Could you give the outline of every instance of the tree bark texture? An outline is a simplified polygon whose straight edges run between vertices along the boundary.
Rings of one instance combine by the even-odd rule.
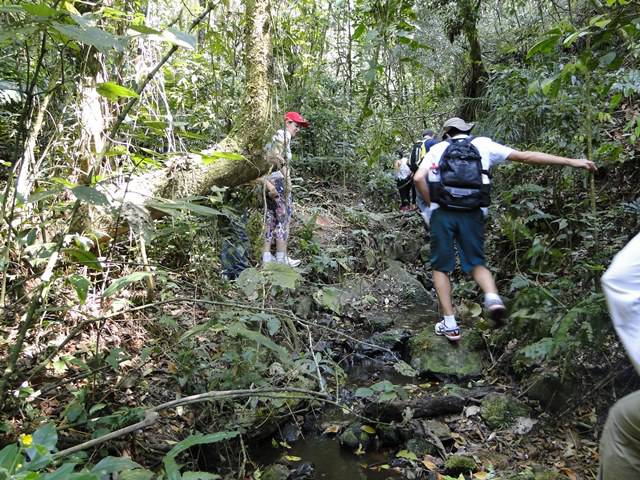
[[[213,149],[219,152],[243,153],[247,160],[235,160],[223,158],[205,165],[197,155],[181,159],[173,163],[165,169],[148,174],[132,180],[128,192],[149,196],[158,196],[166,198],[178,198],[196,195],[207,195],[214,186],[233,187],[257,178],[268,171],[269,166],[262,153],[262,149],[269,125],[269,81],[268,70],[270,62],[271,42],[269,27],[268,0],[246,0],[245,23],[245,72],[246,80],[244,104],[231,133]]]

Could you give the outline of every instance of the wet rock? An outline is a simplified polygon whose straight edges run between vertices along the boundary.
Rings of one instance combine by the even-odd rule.
[[[438,447],[431,442],[424,438],[412,438],[407,441],[406,448],[409,451],[413,453],[420,458],[426,455],[438,455]]]
[[[364,426],[360,423],[355,422],[348,426],[338,437],[341,447],[355,452],[361,449],[366,450],[373,445],[375,438],[375,431],[372,427]],[[364,430],[370,430],[370,433]]]
[[[474,452],[474,457],[478,459],[478,462],[482,465],[492,465],[498,471],[508,469],[512,464],[512,458],[504,454],[491,450],[479,450]]]
[[[483,368],[483,356],[470,347],[474,346],[465,342],[464,331],[461,342],[453,344],[443,337],[436,335],[432,327],[428,327],[409,341],[409,348],[411,359],[411,366],[418,371],[420,375],[430,374],[441,374],[459,377],[477,377],[481,375]]]
[[[442,422],[435,420],[421,420],[420,422],[422,427],[421,428],[429,431],[439,439],[440,441],[445,442],[452,440],[452,434],[451,430],[448,425]]]
[[[411,335],[410,331],[402,329],[393,329],[387,331],[378,333],[366,340],[367,343],[398,352],[402,352]],[[358,348],[369,353],[382,352],[367,345],[361,344]]]
[[[371,312],[372,313],[367,314],[365,318],[371,326],[372,330],[375,332],[379,332],[384,331],[388,329],[394,325],[395,321],[395,317],[394,313],[390,312],[381,311]]]
[[[400,262],[392,260],[388,262],[388,267],[377,280],[374,286],[377,290],[386,291],[391,290],[401,298],[404,302],[409,303],[427,305],[433,307],[435,303],[433,298],[418,279],[405,270]]]
[[[445,469],[447,474],[455,476],[466,473],[475,471],[478,468],[474,459],[470,457],[459,455],[452,455],[446,459],[445,464]]]
[[[299,465],[296,469],[289,474],[287,480],[309,480],[314,478],[315,466],[311,463],[304,463]]]
[[[494,429],[504,428],[514,424],[518,417],[525,417],[529,415],[529,408],[524,404],[518,400],[506,394],[492,393],[484,398],[481,405],[481,416],[489,428]]]
[[[289,474],[289,470],[286,466],[279,464],[267,466],[262,473],[261,480],[287,480]]]
[[[533,377],[529,385],[526,389],[526,395],[529,399],[538,401],[543,408],[551,412],[558,412],[565,408],[570,398],[571,392],[575,391],[575,386],[570,382],[561,380],[558,374],[554,372],[545,372],[540,375]]]
[[[296,316],[305,319],[309,318],[313,310],[315,303],[313,297],[306,295],[296,300],[295,312]]]
[[[301,435],[300,429],[297,424],[293,422],[289,422],[282,427],[281,432],[281,438],[288,443],[292,443],[298,441]]]
[[[382,447],[395,447],[401,444],[405,439],[398,425],[381,425],[383,424],[377,426],[376,430]]]

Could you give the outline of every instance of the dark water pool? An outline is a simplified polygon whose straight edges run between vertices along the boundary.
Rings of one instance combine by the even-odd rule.
[[[301,458],[298,462],[286,462],[294,469],[298,463],[312,463],[315,467],[313,479],[336,480],[384,480],[401,478],[399,473],[392,470],[384,470],[376,471],[389,460],[389,454],[384,452],[367,452],[362,455],[357,455],[347,452],[340,448],[339,442],[333,437],[313,434],[292,444],[290,449],[275,448],[269,444],[252,453],[252,460],[259,465],[266,466],[283,460],[285,456]]]

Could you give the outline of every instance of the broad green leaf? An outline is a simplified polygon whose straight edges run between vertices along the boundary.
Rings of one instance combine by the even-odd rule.
[[[137,469],[133,470],[130,470],[119,473],[118,480],[151,480],[157,477],[155,473],[148,470],[142,469]]]
[[[22,9],[27,13],[31,15],[43,17],[50,17],[58,15],[63,13],[44,4],[26,4],[22,5]]]
[[[599,15],[592,17],[589,21],[589,25],[604,29],[606,27],[611,23],[612,19],[610,18],[606,15]]]
[[[110,33],[93,26],[85,27],[69,25],[53,22],[52,27],[61,34],[80,43],[91,45],[100,51],[105,53],[112,49],[119,51],[123,51],[124,49],[119,39]]]
[[[127,458],[121,457],[116,457],[108,456],[99,461],[91,470],[91,473],[102,475],[107,475],[129,469],[141,468],[141,466],[135,462]]]
[[[615,51],[610,51],[605,55],[601,57],[600,56],[599,63],[600,67],[607,67],[615,60],[617,55]]]
[[[109,206],[109,202],[106,196],[101,192],[92,187],[84,185],[80,185],[72,188],[72,192],[77,199],[84,202],[99,206]]]
[[[75,463],[66,463],[58,468],[53,472],[45,474],[42,478],[42,480],[68,480],[71,478],[76,465]]]
[[[352,38],[354,41],[359,39],[366,31],[366,27],[365,25],[361,23],[356,28],[352,36]]]
[[[560,35],[552,35],[543,39],[537,43],[528,51],[527,55],[527,59],[528,59],[539,53],[548,53],[553,51],[557,43],[560,38]]]
[[[17,444],[9,444],[3,448],[0,452],[0,468],[9,469],[13,465],[20,463],[17,459],[19,452],[19,448]]]
[[[417,461],[418,459],[415,453],[412,452],[408,450],[400,450],[396,455],[397,458],[403,458],[408,460]]]
[[[267,264],[263,271],[268,277],[268,278],[273,285],[289,289],[295,289],[296,283],[300,278],[300,274],[293,268],[287,265],[273,262]]]
[[[368,398],[372,397],[375,393],[372,389],[364,387],[359,387],[356,391],[354,395],[357,397],[362,398]]]
[[[99,94],[103,96],[112,101],[115,101],[122,97],[127,98],[138,98],[139,96],[136,92],[118,84],[113,82],[105,82],[97,85],[96,89]]]
[[[133,25],[129,26],[129,29],[132,30],[137,33],[146,34],[151,34],[160,35],[162,32],[159,30],[147,26],[145,25],[139,24],[137,25]],[[133,36],[129,31],[127,35]]]
[[[182,32],[173,28],[169,28],[163,31],[158,35],[151,34],[149,37],[152,40],[169,43],[174,45],[192,50],[195,49],[196,43],[196,38],[192,35],[188,33]]]
[[[361,430],[369,434],[374,435],[376,434],[376,429],[368,425],[363,425],[361,428]]]
[[[117,347],[111,350],[109,354],[105,359],[105,361],[114,371],[118,369],[120,363],[129,357],[121,348]]]
[[[341,314],[342,310],[342,303],[340,299],[343,291],[333,287],[326,287],[321,289],[314,293],[313,297],[318,304],[323,307],[328,309],[337,314]]]
[[[37,31],[38,27],[34,25],[27,26],[16,28],[3,28],[3,30],[0,34],[0,42],[7,40],[11,40],[15,41],[20,40],[25,36],[28,36],[32,34]]]
[[[281,327],[281,323],[280,321],[277,317],[271,316],[267,319],[267,324],[268,332],[270,336],[274,336],[280,329]]]
[[[404,361],[400,360],[393,365],[394,369],[399,373],[404,376],[409,377],[414,377],[418,375],[418,372],[407,363]]]
[[[27,200],[27,203],[35,203],[47,198],[58,195],[62,190],[62,188],[56,188],[48,190],[35,192],[30,195]]]
[[[198,445],[214,443],[234,438],[238,436],[239,432],[224,431],[211,434],[204,435],[202,434],[192,435],[177,443],[168,453],[163,460],[165,467],[165,472],[167,475],[167,480],[180,480],[181,478],[178,466],[175,461],[175,457],[184,451],[194,446]]]
[[[289,354],[285,348],[277,344],[272,340],[258,332],[246,328],[242,323],[237,322],[227,327],[227,332],[231,335],[239,335],[255,342],[271,350],[278,355],[278,357],[283,364],[287,364],[291,362]]]
[[[567,37],[563,42],[563,46],[565,47],[569,47],[578,39],[584,36],[589,34],[589,32],[587,31],[576,31],[567,36]]]
[[[253,298],[257,292],[259,287],[264,284],[265,278],[262,272],[254,268],[247,268],[241,272],[236,281],[236,283],[242,290],[248,298]]]
[[[69,284],[70,282],[77,294],[81,304],[84,304],[87,298],[89,288],[92,286],[90,280],[83,276],[78,274],[73,274],[68,278]]]
[[[151,277],[152,272],[135,272],[120,278],[112,282],[110,286],[104,291],[103,296],[104,298],[108,298],[124,288],[128,285],[142,280]]]
[[[87,266],[93,269],[101,271],[103,268],[101,263],[98,259],[92,252],[77,248],[66,248],[68,249],[63,249],[63,253],[69,256],[74,261]]]
[[[182,480],[218,480],[223,478],[216,474],[205,472],[186,472],[182,474]]]
[[[58,437],[56,429],[54,423],[46,423],[37,429],[33,434],[33,445],[41,445],[51,451],[55,449]]]
[[[183,201],[175,200],[177,201],[166,200],[153,200],[146,202],[146,206],[175,216],[182,210],[190,212],[198,215],[207,216],[214,216],[225,215],[223,212],[206,206],[193,203],[187,201]]]
[[[394,391],[396,387],[394,384],[387,380],[383,380],[374,384],[369,387],[373,390],[377,392],[390,392]]]

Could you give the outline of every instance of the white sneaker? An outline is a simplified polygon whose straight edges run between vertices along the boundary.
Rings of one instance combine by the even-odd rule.
[[[275,260],[271,253],[264,253],[262,259],[262,265],[266,265],[266,264],[274,262]]]
[[[434,329],[436,335],[444,336],[448,340],[452,342],[456,342],[460,340],[461,336],[460,330],[459,326],[453,327],[454,328],[449,327],[445,324],[444,320],[436,323]]]
[[[301,261],[290,257],[286,257],[282,260],[278,260],[277,259],[278,263],[285,264],[291,267],[296,267],[300,265]]]
[[[288,256],[286,260],[288,265],[292,267],[296,267],[300,265],[301,264],[301,260],[295,259],[289,257]]]

